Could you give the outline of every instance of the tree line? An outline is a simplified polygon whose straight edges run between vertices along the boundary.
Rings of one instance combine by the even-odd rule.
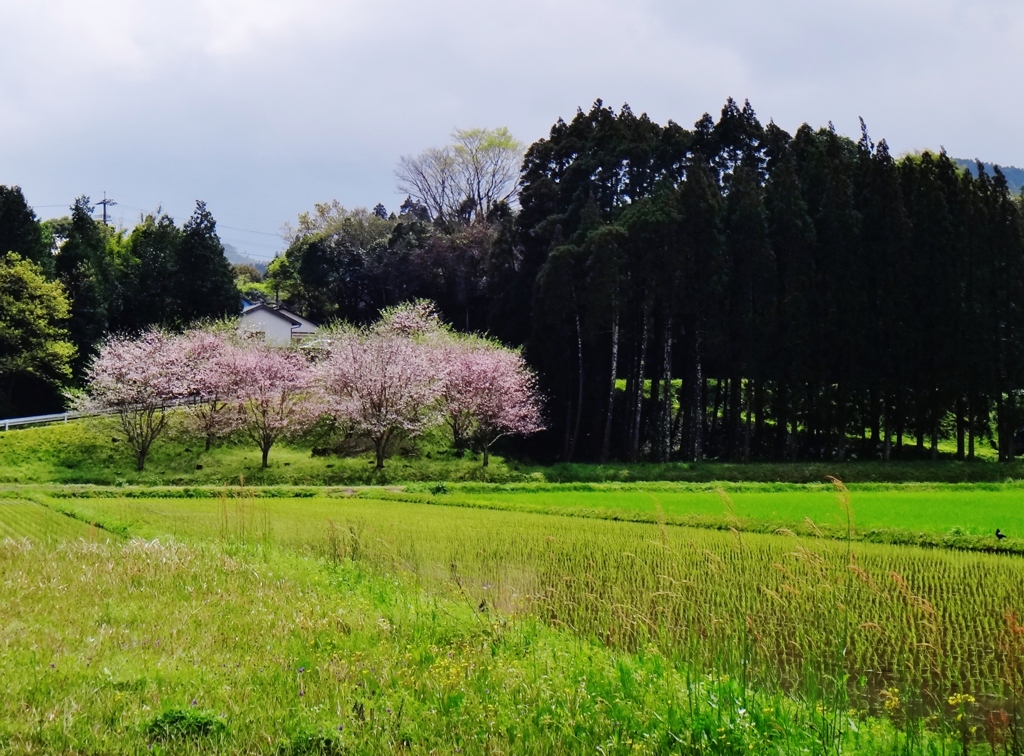
[[[875,143],[864,126],[858,139],[804,125],[793,134],[759,121],[751,105],[727,101],[717,120],[706,114],[689,129],[597,103],[526,149],[515,193],[501,192],[485,204],[466,193],[441,192],[466,183],[452,178],[454,147],[399,161],[399,185],[410,194],[398,214],[321,205],[292,229],[291,245],[269,272],[279,294],[311,317],[367,320],[381,308],[418,296],[432,298],[455,328],[492,333],[506,343],[521,345],[541,376],[550,430],[533,444],[533,454],[568,460],[768,460],[935,457],[941,440],[955,440],[957,458],[974,458],[979,443],[994,443],[1004,461],[1017,456],[1024,409],[1021,393],[1024,248],[1021,205],[998,168],[966,170],[943,152],[893,157],[883,139]]]
[[[971,176],[944,153],[926,153],[894,159],[884,141],[873,143],[865,126],[856,142],[829,128],[800,127],[793,136],[773,123],[762,126],[750,105],[729,101],[716,122],[706,114],[691,130],[595,105],[528,149],[522,174],[517,236],[524,249],[524,274],[533,278],[533,327],[529,351],[546,382],[563,458],[755,459],[935,457],[941,438],[955,439],[957,458],[974,458],[978,439],[992,437],[1003,461],[1017,456],[1024,383],[1024,217],[1000,170]]]
[[[339,319],[357,323],[371,322],[382,309],[422,297],[436,303],[448,321],[463,332],[486,331],[506,338],[514,332],[502,328],[493,302],[504,301],[509,283],[516,279],[518,265],[514,209],[523,147],[504,128],[455,130],[451,145],[400,158],[396,171],[397,187],[408,195],[396,213],[378,204],[372,209],[347,209],[335,201],[316,205],[312,212],[301,214],[295,226],[285,225],[289,248],[269,266],[265,280],[247,289],[251,294],[281,300],[318,323]],[[529,323],[529,310],[511,315]],[[522,337],[505,340],[522,346]]]

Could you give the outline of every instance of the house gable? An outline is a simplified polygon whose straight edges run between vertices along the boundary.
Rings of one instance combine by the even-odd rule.
[[[316,330],[317,325],[285,309],[263,304],[259,304],[246,308],[242,313],[239,324],[239,332],[254,338],[261,333],[266,343],[281,346],[286,346],[309,336]]]

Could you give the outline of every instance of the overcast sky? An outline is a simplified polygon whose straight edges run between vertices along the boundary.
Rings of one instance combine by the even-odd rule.
[[[638,0],[519,0],[510,4],[462,0],[174,0],[0,0],[0,184],[18,184],[41,218],[61,215],[78,194],[117,199],[113,217],[128,226],[159,206],[183,222],[197,199],[207,200],[224,240],[265,259],[281,248],[279,227],[316,202],[337,199],[347,206],[400,205],[392,170],[399,156],[446,143],[452,128],[508,126],[526,144],[544,136],[558,117],[568,118],[597,99],[689,126],[706,110],[717,116],[726,97],[749,98],[760,118],[793,131],[804,121],[818,127],[832,120],[842,133],[857,135],[859,115],[895,152],[944,146],[951,155],[1024,167],[1022,75],[1024,68],[1024,4],[1018,0]]]

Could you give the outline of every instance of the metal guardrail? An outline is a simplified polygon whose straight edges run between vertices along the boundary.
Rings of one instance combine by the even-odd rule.
[[[87,412],[71,411],[60,413],[26,417],[4,419],[0,419],[0,430],[6,431],[19,426],[38,425],[66,422],[80,418],[105,416],[117,414],[120,410],[116,408]],[[179,399],[167,403],[163,408],[168,409],[188,404],[190,399]]]
[[[61,422],[67,423],[69,419],[76,419],[87,415],[77,412],[60,413],[27,417],[0,419],[0,428],[5,431],[13,427],[29,425],[40,425]]]
[[[55,423],[67,423],[68,421],[87,417],[97,417],[112,414],[116,414],[117,410],[105,410],[103,411],[88,412],[68,411],[68,412],[18,418],[0,419],[0,430],[6,431],[20,426],[37,425],[43,425]]]

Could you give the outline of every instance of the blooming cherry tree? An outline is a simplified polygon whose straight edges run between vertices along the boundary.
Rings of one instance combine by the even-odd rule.
[[[85,393],[74,401],[80,409],[87,412],[113,412],[117,415],[123,437],[135,456],[138,471],[142,471],[153,443],[166,429],[168,422],[168,410],[187,395],[187,374],[179,341],[158,330],[152,330],[135,339],[122,336],[110,336],[101,346],[86,375],[88,385]]]
[[[420,301],[384,311],[379,322],[369,328],[338,331],[326,339],[329,345],[316,370],[328,405],[335,417],[346,420],[374,443],[377,468],[383,468],[389,445],[397,436],[415,436],[430,426],[446,422],[452,431],[457,449],[474,442],[483,450],[483,465],[488,466],[492,444],[505,435],[533,433],[543,428],[535,377],[518,353],[481,338],[457,337],[441,323],[431,303]]]
[[[483,454],[483,466],[488,466],[491,446],[501,437],[509,435],[527,435],[543,430],[541,407],[536,385],[536,378],[519,353],[481,339],[464,339],[439,348],[445,362],[442,392],[445,420],[452,431],[457,449],[471,439],[478,444]]]
[[[374,444],[377,469],[383,468],[389,444],[399,435],[414,436],[439,421],[438,404],[442,382],[429,342],[390,328],[371,329],[342,331],[333,336],[327,357],[319,365],[318,372],[328,405],[335,416],[347,420],[358,430],[366,434]]]
[[[240,390],[240,376],[236,363],[241,347],[232,336],[224,332],[206,329],[195,329],[177,337],[177,346],[183,360],[183,366],[186,376],[187,401],[185,405],[188,428],[205,439],[205,448],[208,452],[215,437],[225,435],[238,427],[241,420],[237,398]]]
[[[371,330],[374,334],[383,335],[402,336],[410,338],[426,338],[435,337],[446,334],[446,329],[442,324],[438,313],[434,304],[427,300],[418,300],[383,310],[379,319],[373,326]]]
[[[305,356],[298,352],[254,343],[235,350],[228,368],[234,375],[234,388],[239,427],[254,441],[262,452],[262,468],[268,467],[268,456],[273,444],[281,438],[299,435],[310,428],[321,414],[322,406],[316,394],[312,372]]]

